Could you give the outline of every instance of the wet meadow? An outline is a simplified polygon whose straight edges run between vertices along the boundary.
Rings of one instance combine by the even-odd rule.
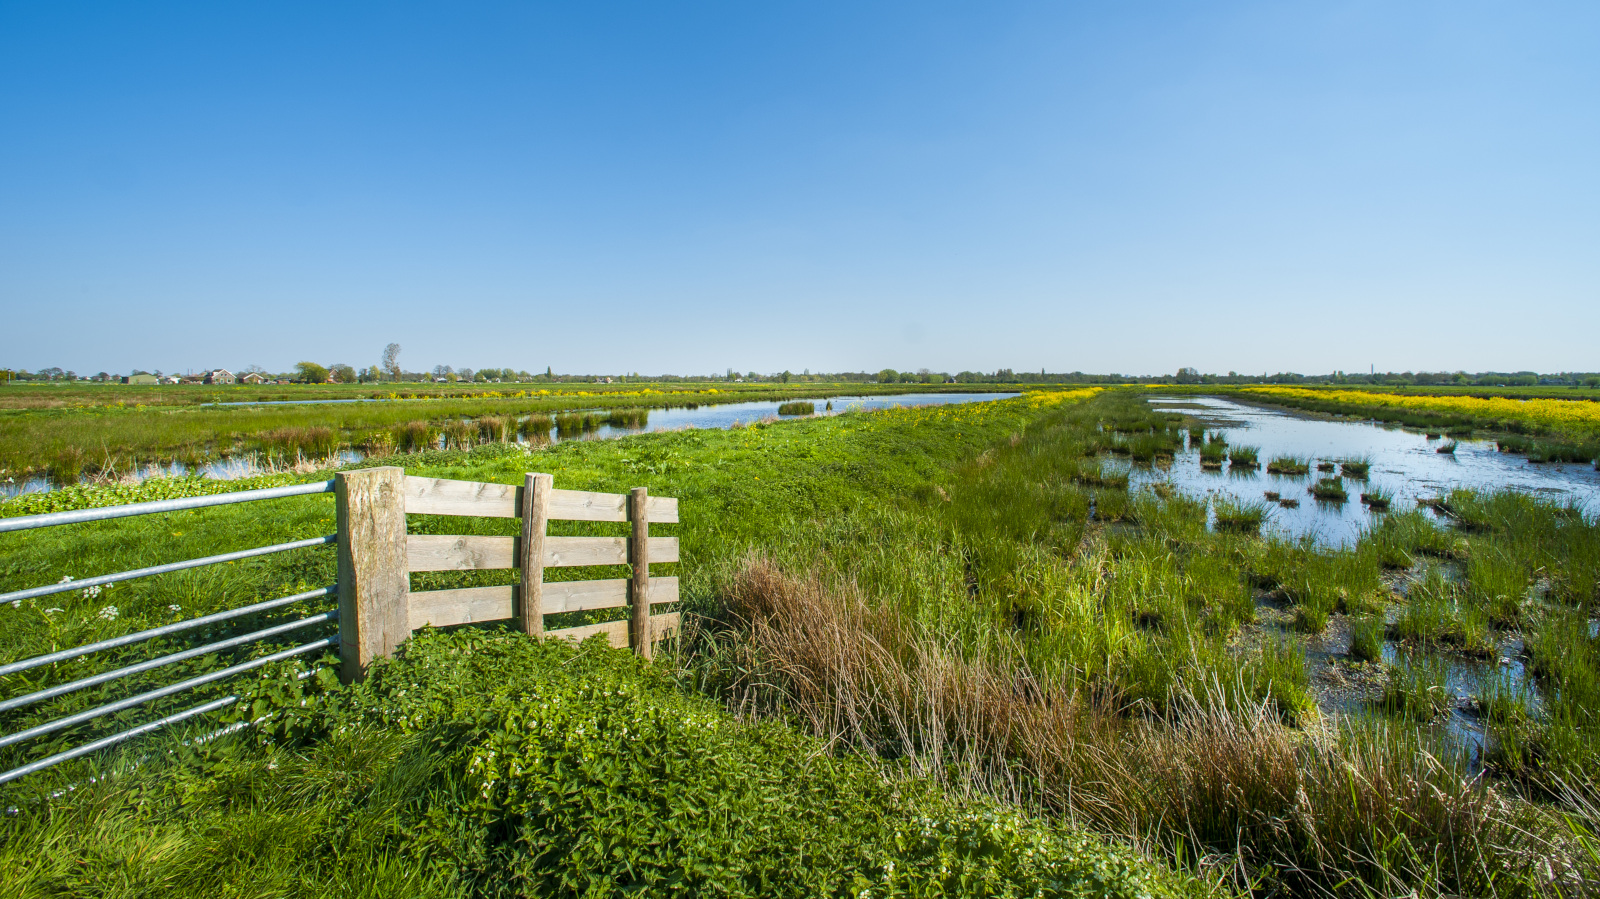
[[[390,887],[441,895],[480,892],[485,878],[521,869],[525,892],[581,893],[572,883],[667,884],[662,856],[625,863],[541,837],[559,825],[624,852],[636,844],[608,802],[710,803],[705,790],[724,790],[731,820],[760,820],[764,803],[798,823],[780,832],[832,854],[816,870],[857,874],[810,884],[811,894],[1176,895],[1568,896],[1588,894],[1600,873],[1600,757],[1599,527],[1586,480],[1542,492],[1465,478],[1411,478],[1395,465],[1448,466],[1424,433],[1380,432],[1417,445],[1393,452],[1303,442],[1229,407],[1142,390],[1040,391],[998,402],[814,416],[738,427],[556,443],[485,442],[377,459],[436,476],[516,483],[526,470],[552,471],[559,487],[619,491],[641,484],[682,501],[682,608],[696,623],[648,674],[610,668],[605,649],[525,655],[518,637],[492,628],[421,634],[388,674],[356,692],[279,670],[252,689],[252,713],[277,723],[188,750],[179,736],[62,769],[4,794],[23,814],[0,849],[0,859],[36,873],[41,892],[119,871],[130,883],[181,882],[214,857],[243,880],[266,875],[272,826],[293,828],[314,861],[275,876],[346,884],[357,866]],[[117,568],[327,532],[327,498],[303,497],[261,521],[227,510],[8,538],[0,549],[0,588],[11,589]],[[316,549],[299,561],[251,561],[213,575],[177,573],[103,594],[1,609],[0,662],[167,620],[170,605],[211,611],[331,577],[331,552]],[[596,704],[593,717],[549,719],[567,734],[590,720],[606,735],[650,719],[674,763],[621,739],[593,745],[526,735],[526,697]],[[686,814],[649,837],[683,857],[740,858],[716,818]],[[674,874],[739,895],[772,893],[752,861]],[[128,501],[204,478],[61,490],[54,503]],[[923,828],[916,841],[866,822],[873,803]],[[417,574],[431,587],[482,583],[511,573]],[[1035,850],[1074,868],[1054,882],[1023,862]],[[0,686],[6,696],[93,670],[80,667]],[[1458,467],[1491,453],[1480,436],[1461,438]],[[775,794],[760,765],[775,765],[800,792]],[[483,774],[489,752],[523,773]],[[579,805],[529,805],[539,796],[587,797]],[[592,680],[633,698],[585,693]],[[924,892],[893,876],[911,866]],[[995,879],[940,880],[951,869]],[[482,533],[499,533],[514,522],[483,520]],[[7,712],[7,733],[33,719]]]

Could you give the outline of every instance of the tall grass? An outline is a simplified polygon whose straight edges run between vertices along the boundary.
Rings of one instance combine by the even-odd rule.
[[[613,409],[605,415],[605,423],[613,427],[632,429],[642,429],[647,425],[648,421],[649,410],[645,408]]]
[[[789,416],[810,415],[815,413],[815,404],[808,401],[791,401],[780,404],[778,408],[778,414],[784,416]]]

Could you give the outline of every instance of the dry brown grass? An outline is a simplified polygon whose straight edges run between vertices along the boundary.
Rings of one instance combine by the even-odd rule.
[[[734,674],[721,687],[731,707],[744,714],[785,716],[840,744],[895,760],[958,784],[1041,805],[1096,830],[1203,867],[1243,888],[1268,881],[1297,895],[1576,895],[1593,883],[1595,866],[1557,818],[1499,793],[1435,756],[1416,734],[1324,719],[1308,729],[1291,728],[1269,705],[1230,704],[1220,683],[1181,688],[1160,717],[1036,677],[1023,660],[1021,648],[1001,641],[977,659],[887,609],[877,607],[843,578],[792,577],[760,558],[740,568],[725,599],[735,626],[713,649],[718,669]]]

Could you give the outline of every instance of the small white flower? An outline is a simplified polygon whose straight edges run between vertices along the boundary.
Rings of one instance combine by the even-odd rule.
[[[181,612],[181,606],[177,604],[169,604],[167,607],[168,611],[173,612]]]
[[[44,610],[46,614],[51,614],[60,612],[65,611],[61,608],[51,608]]]
[[[94,598],[100,595],[103,587],[96,585],[87,588],[81,592],[85,598]]]
[[[109,621],[114,620],[118,617],[119,611],[117,607],[113,605],[108,605],[100,610],[98,615],[101,619]]]
[[[66,583],[70,582],[75,579],[71,576],[63,576],[59,582],[60,583]]]
[[[11,603],[13,608],[20,609],[22,606],[22,600],[15,600]]]

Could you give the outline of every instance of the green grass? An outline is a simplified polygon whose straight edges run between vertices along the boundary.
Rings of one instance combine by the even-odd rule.
[[[613,409],[606,413],[604,422],[613,427],[632,429],[643,429],[648,423],[649,408],[626,408],[624,409]]]
[[[1254,469],[1259,468],[1259,448],[1252,446],[1234,446],[1229,449],[1228,458],[1231,467]]]
[[[1348,500],[1348,494],[1341,479],[1335,477],[1325,477],[1319,479],[1307,489],[1318,501],[1342,503]]]
[[[1351,658],[1361,662],[1376,662],[1382,659],[1384,627],[1380,616],[1365,616],[1352,622],[1349,654]]]
[[[38,792],[21,798],[26,811],[10,820],[0,856],[10,889],[24,895],[248,895],[405,896],[518,895],[712,894],[739,897],[844,895],[1167,895],[1184,885],[1120,849],[992,801],[950,796],[933,781],[856,757],[831,758],[822,743],[773,724],[743,724],[710,702],[680,691],[667,668],[652,668],[608,649],[466,630],[451,634],[423,633],[358,687],[326,696],[311,714],[292,706],[297,734],[177,750],[171,761],[132,769],[133,756],[106,760],[99,780],[41,807]]]
[[[1380,485],[1374,485],[1360,494],[1361,502],[1375,511],[1385,511],[1389,509],[1395,497],[1392,491]]]
[[[1221,530],[1251,534],[1258,533],[1268,516],[1268,506],[1261,502],[1242,502],[1220,497],[1212,501],[1212,507],[1215,518],[1216,527]]]
[[[808,401],[791,401],[780,404],[778,414],[784,416],[796,416],[811,415],[815,413],[815,404]]]
[[[1369,458],[1362,457],[1360,458],[1343,460],[1339,463],[1341,476],[1358,480],[1366,480],[1369,474],[1371,463]]]
[[[1296,476],[1303,476],[1309,473],[1311,465],[1307,459],[1300,457],[1278,456],[1269,461],[1267,471],[1272,474]]]

